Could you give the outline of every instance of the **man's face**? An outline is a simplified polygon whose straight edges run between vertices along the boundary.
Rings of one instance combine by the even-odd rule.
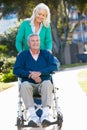
[[[32,36],[31,38],[30,36],[29,44],[31,51],[33,49],[34,50],[38,50],[40,47],[40,40],[38,36]]]

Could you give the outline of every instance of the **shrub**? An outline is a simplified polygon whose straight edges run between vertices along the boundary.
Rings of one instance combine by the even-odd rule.
[[[16,51],[16,47],[15,47],[15,38],[16,38],[16,34],[17,34],[18,27],[16,27],[9,30],[9,33],[5,33],[0,35],[0,45],[1,47],[0,47],[1,52],[2,52],[9,55],[9,56],[12,56],[13,55],[13,56],[16,56],[17,53],[17,51]],[[10,50],[10,51],[9,50]],[[4,51],[4,52],[3,51]]]
[[[0,45],[0,52],[4,52],[3,53],[7,52],[8,49],[6,45]]]
[[[0,81],[3,82],[8,82],[17,81],[17,79],[15,75],[13,75],[13,72],[12,72],[15,59],[15,58],[17,54],[17,53],[15,45],[15,40],[19,24],[19,22],[17,26],[18,27],[11,28],[8,33],[0,34]]]
[[[17,81],[17,79],[15,75],[13,75],[13,69],[15,58],[16,57],[9,57],[11,58],[5,57],[1,57],[0,60],[1,65],[0,70],[0,82],[8,82]]]
[[[0,82],[10,82],[17,81],[17,77],[14,75],[12,70],[10,70],[10,72],[3,75],[2,74],[2,78],[0,78]]]

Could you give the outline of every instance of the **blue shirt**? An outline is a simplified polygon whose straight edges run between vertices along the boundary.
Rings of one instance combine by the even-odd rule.
[[[33,79],[29,78],[30,71],[37,71],[41,72],[41,77],[42,81],[46,80],[50,80],[52,78],[50,77],[52,76],[48,75],[54,71],[57,71],[58,69],[58,61],[49,51],[45,50],[40,50],[40,52],[37,60],[34,59],[31,54],[29,50],[24,50],[26,51],[22,51],[17,57],[16,61],[14,65],[13,73],[17,76],[22,78],[22,81],[28,81],[34,83],[35,83]]]

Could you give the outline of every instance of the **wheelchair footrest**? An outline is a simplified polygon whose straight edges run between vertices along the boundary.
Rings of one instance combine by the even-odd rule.
[[[46,127],[50,126],[50,125],[55,125],[56,123],[60,127],[58,124],[58,120],[57,121],[51,122]],[[24,128],[24,127],[31,127],[31,126],[28,125],[28,124],[23,124],[24,125],[18,126],[18,127]],[[43,128],[41,124],[38,127],[42,127]],[[16,125],[17,126],[17,125]],[[33,127],[33,126],[32,127]]]

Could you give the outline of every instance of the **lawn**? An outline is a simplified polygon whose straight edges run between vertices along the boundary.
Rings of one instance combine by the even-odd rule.
[[[78,73],[78,81],[80,85],[80,86],[82,89],[86,94],[87,96],[87,70],[84,70]],[[62,65],[62,68],[69,68],[78,66],[82,66],[87,65],[87,63],[75,63],[77,64],[64,65]]]
[[[78,81],[81,87],[86,94],[87,94],[87,70],[84,70],[78,73]]]

